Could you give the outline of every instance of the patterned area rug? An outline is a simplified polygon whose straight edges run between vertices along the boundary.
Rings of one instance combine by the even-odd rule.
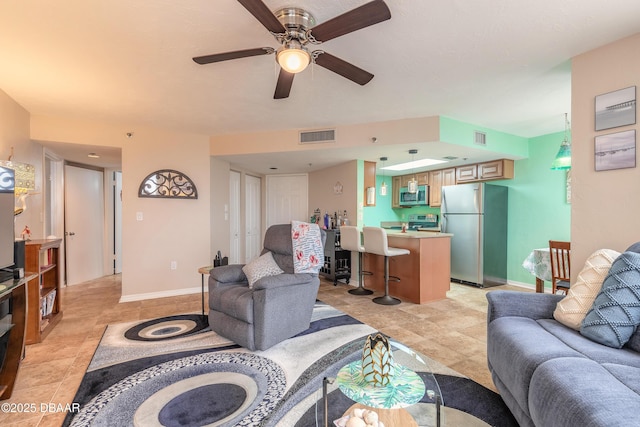
[[[81,404],[80,412],[66,416],[65,426],[271,426],[324,426],[322,391],[324,377],[334,378],[342,367],[360,358],[365,337],[378,331],[319,301],[315,306],[311,326],[308,330],[265,351],[249,351],[207,329],[205,317],[198,315],[183,315],[145,321],[110,325],[105,333],[73,401]],[[445,405],[473,415],[492,426],[518,426],[498,395],[432,360],[427,360],[428,368],[437,375],[437,387],[428,372],[417,372],[424,380],[427,391],[440,386]],[[329,426],[355,403],[346,397],[334,383],[328,386]],[[435,409],[434,393],[425,393],[424,399],[406,410],[426,413],[424,405]],[[419,420],[420,425],[436,425],[427,420]]]

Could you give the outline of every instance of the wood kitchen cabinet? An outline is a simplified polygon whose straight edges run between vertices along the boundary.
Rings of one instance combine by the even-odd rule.
[[[469,165],[461,166],[456,168],[456,183],[474,182],[501,179],[512,179],[514,176],[514,161],[509,159],[501,159],[492,161]]]
[[[456,182],[458,183],[469,182],[473,182],[478,180],[478,171],[477,164],[467,165],[461,166],[456,168]]]
[[[429,205],[432,207],[437,207],[441,206],[442,187],[444,186],[456,184],[456,168],[448,168],[429,172]]]
[[[28,298],[26,344],[33,344],[41,342],[62,318],[61,291],[59,276],[60,252],[61,239],[28,240],[25,245],[25,271],[37,274],[37,280],[31,280],[28,284],[27,294]]]
[[[399,194],[400,192],[400,188],[402,185],[402,177],[400,176],[393,176],[392,179],[392,208],[400,208],[400,198]]]
[[[514,160],[502,159],[500,160],[492,161],[478,164],[478,174],[481,180],[500,179],[512,179],[514,176]]]
[[[376,162],[364,161],[364,206],[375,206],[376,178]],[[374,197],[371,200],[368,196],[368,192],[370,188],[373,188]]]
[[[401,186],[403,187],[407,187],[410,180],[411,181],[415,176],[416,182],[417,180],[418,185],[428,185],[429,183],[429,174],[428,172],[425,172],[421,173],[414,173],[406,175],[402,175],[401,178]]]

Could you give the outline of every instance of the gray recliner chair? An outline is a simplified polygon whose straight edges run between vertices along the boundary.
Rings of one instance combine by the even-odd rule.
[[[255,282],[253,289],[249,288],[246,276],[242,270],[243,265],[239,264],[217,267],[210,271],[209,285],[209,324],[213,331],[251,350],[264,350],[309,328],[312,314],[320,282],[317,274],[294,274],[293,253],[290,223],[270,226],[265,235],[262,253],[271,252],[275,261],[284,273],[273,276],[264,277]],[[326,233],[321,229],[322,244],[325,245]]]

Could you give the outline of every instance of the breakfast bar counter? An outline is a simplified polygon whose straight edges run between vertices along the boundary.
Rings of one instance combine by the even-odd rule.
[[[405,301],[421,304],[446,298],[446,293],[450,287],[450,243],[452,234],[436,232],[412,231],[403,232],[387,230],[389,247],[408,249],[411,254],[399,256],[390,257],[389,262],[390,275],[399,277],[401,282],[389,281],[389,294]],[[363,269],[372,272],[373,276],[366,276],[366,287],[375,290],[384,292],[384,257],[365,252]]]

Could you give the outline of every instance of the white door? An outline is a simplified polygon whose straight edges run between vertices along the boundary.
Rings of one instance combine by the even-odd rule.
[[[113,214],[114,228],[114,255],[115,259],[114,266],[114,273],[118,274],[122,272],[122,197],[122,172],[118,171],[114,173],[115,182],[114,193],[114,210]]]
[[[257,177],[246,175],[245,178],[245,231],[246,235],[245,242],[245,262],[249,262],[259,256],[261,251],[261,179]]]
[[[267,209],[266,215],[267,219],[267,228],[272,225],[289,223],[293,220],[302,221],[309,221],[310,217],[308,206],[308,174],[297,174],[295,175],[273,175],[267,176],[267,187],[266,191]]]
[[[241,176],[239,172],[231,171],[230,176],[229,201],[229,216],[230,238],[230,246],[229,263],[234,264],[243,263],[244,261],[241,257],[241,242],[240,238],[241,234],[240,223],[240,190],[241,186],[240,181]]]
[[[103,172],[74,166],[65,165],[65,232],[67,285],[73,285],[104,276],[103,263],[104,201]]]

